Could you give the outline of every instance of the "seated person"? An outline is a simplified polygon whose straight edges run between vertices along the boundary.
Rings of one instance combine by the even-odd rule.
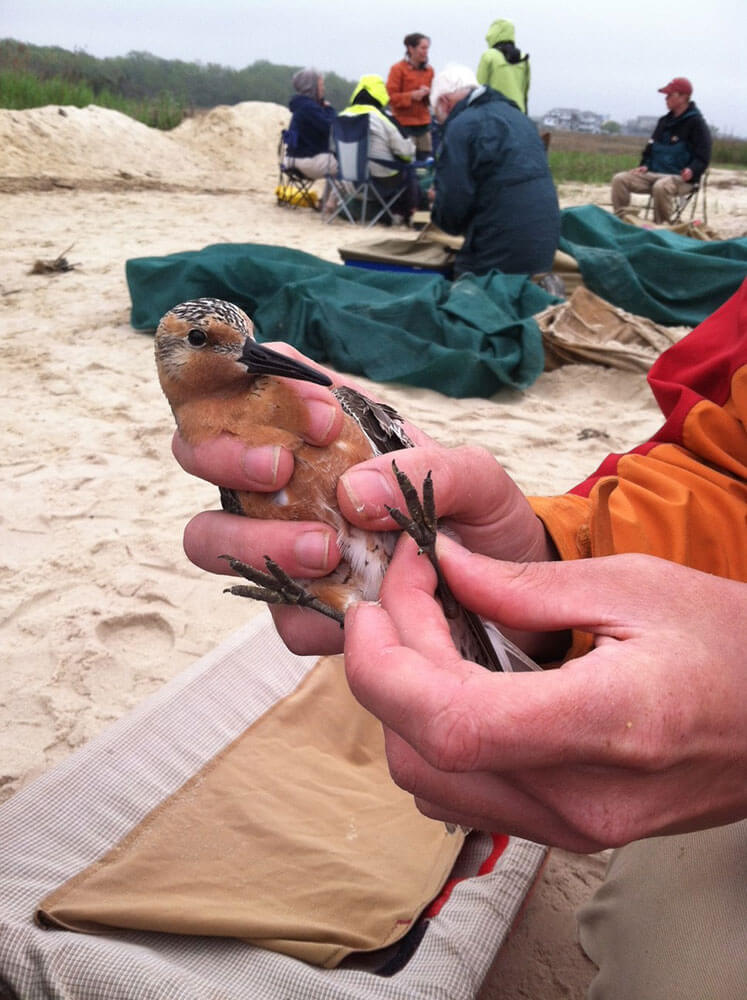
[[[629,204],[631,193],[649,193],[653,195],[655,223],[668,223],[671,217],[674,197],[689,193],[698,183],[711,158],[711,135],[703,116],[692,100],[692,85],[687,78],[675,78],[658,92],[666,94],[667,114],[660,118],[643,152],[639,166],[631,170],[618,173],[613,177],[611,191],[613,212],[620,216]]]
[[[560,209],[545,150],[534,124],[515,103],[493,89],[479,85],[472,69],[452,64],[435,76],[430,93],[435,118],[444,128],[436,162],[432,219],[445,232],[466,237],[455,259],[455,275],[471,272],[480,276],[494,269],[513,274],[535,274],[551,271],[560,231]]]
[[[292,117],[289,129],[286,167],[293,167],[309,178],[321,178],[338,171],[334,154],[330,150],[330,127],[336,111],[324,98],[324,77],[312,67],[295,72],[292,81],[296,93],[289,102]]]
[[[374,73],[361,77],[351,96],[351,103],[340,116],[368,114],[369,126],[369,161],[371,178],[383,195],[402,185],[404,174],[408,183],[407,189],[393,207],[393,212],[408,220],[417,202],[417,181],[414,171],[410,165],[415,155],[415,144],[413,139],[403,135],[395,122],[384,110],[389,103],[389,96],[382,78]],[[393,166],[378,161],[386,161],[397,164]]]

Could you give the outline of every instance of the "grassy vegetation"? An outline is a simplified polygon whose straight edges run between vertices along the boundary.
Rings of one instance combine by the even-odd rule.
[[[557,131],[552,133],[548,155],[552,174],[556,183],[573,182],[607,184],[615,172],[630,169],[637,165],[646,140],[644,136],[596,135]],[[716,138],[713,148],[712,166],[730,169],[747,168],[747,141],[733,138]]]
[[[127,56],[102,61],[81,52],[72,53],[62,49],[29,46],[10,40],[0,40],[0,107],[18,110],[49,105],[86,106],[93,104],[122,112],[149,126],[167,130],[176,126],[195,109],[247,100],[271,101],[285,105],[290,91],[290,82],[294,67],[278,66],[262,60],[238,72],[221,67],[161,60],[144,53],[131,53]],[[554,182],[608,183],[613,174],[637,165],[646,136],[598,135],[553,131],[548,155]],[[714,142],[712,166],[730,168],[747,168],[747,140],[717,137]],[[327,95],[336,108],[346,105],[352,84],[333,74],[326,74]]]
[[[0,107],[18,110],[49,105],[84,107],[93,104],[121,112],[151,127],[170,129],[179,124],[186,114],[185,108],[169,94],[161,94],[157,98],[140,100],[123,97],[104,89],[95,92],[87,82],[53,78],[42,80],[32,74],[10,70],[0,70]]]

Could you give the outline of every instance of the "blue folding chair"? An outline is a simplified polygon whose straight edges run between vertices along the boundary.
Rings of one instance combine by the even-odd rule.
[[[338,199],[337,207],[326,217],[327,223],[341,214],[351,222],[371,226],[384,217],[393,222],[395,213],[394,207],[399,198],[408,191],[410,183],[409,166],[398,160],[370,159],[368,154],[369,138],[369,113],[351,115],[339,115],[332,122],[332,134],[338,167],[337,174],[327,178]],[[384,190],[370,171],[371,161],[398,172],[401,182],[388,190]],[[369,208],[373,214],[368,220]]]

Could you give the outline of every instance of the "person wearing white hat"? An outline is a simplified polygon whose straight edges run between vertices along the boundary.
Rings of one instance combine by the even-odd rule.
[[[464,235],[464,243],[455,260],[455,275],[470,272],[479,275],[496,269],[506,273],[531,275],[550,271],[559,239],[560,217],[557,196],[544,147],[535,126],[513,101],[489,87],[480,86],[471,68],[451,64],[435,76],[431,89],[431,106],[435,117],[444,129],[436,160],[432,220],[447,233]]]

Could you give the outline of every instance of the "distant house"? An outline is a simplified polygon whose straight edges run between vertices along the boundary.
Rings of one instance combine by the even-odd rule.
[[[629,120],[625,125],[625,130],[628,134],[649,136],[653,132],[658,120],[658,116],[639,116],[634,119]]]
[[[541,125],[545,128],[598,134],[605,119],[605,116],[589,111],[584,111],[573,108],[556,108],[549,111],[542,119]]]
[[[579,113],[577,109],[561,108],[556,108],[551,110],[543,117],[542,122],[543,126],[553,129],[573,130],[575,122]]]
[[[601,131],[601,127],[605,120],[605,116],[589,111],[581,111],[578,116],[575,130],[581,132],[593,134],[599,134]]]

